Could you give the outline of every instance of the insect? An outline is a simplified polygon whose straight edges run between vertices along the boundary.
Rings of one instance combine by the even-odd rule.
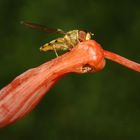
[[[80,42],[88,40],[90,40],[92,35],[93,35],[93,33],[82,30],[73,30],[66,32],[61,29],[57,29],[49,28],[45,26],[39,24],[28,22],[23,21],[20,23],[30,28],[46,32],[51,33],[56,33],[64,35],[63,37],[59,38],[56,39],[51,41],[48,43],[47,43],[40,47],[40,51],[44,51],[45,52],[54,50],[56,55],[57,56],[58,56],[57,51],[59,50],[66,51],[70,50]]]

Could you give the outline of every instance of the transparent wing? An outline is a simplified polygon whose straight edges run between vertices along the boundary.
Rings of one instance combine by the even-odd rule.
[[[52,33],[66,34],[63,30],[59,29],[55,29],[46,27],[46,26],[34,23],[23,21],[20,22],[20,23],[30,28],[34,29],[45,32]]]

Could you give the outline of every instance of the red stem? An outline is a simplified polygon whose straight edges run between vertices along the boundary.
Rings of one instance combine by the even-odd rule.
[[[137,63],[128,59],[121,56],[112,52],[111,52],[104,50],[104,57],[115,62],[120,64],[126,67],[135,71],[140,72],[140,64]]]

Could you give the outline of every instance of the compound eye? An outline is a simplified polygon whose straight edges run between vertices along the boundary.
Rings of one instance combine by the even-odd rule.
[[[80,41],[85,41],[86,39],[86,32],[85,32],[81,30],[80,32],[79,30],[79,38],[78,36],[79,40]]]

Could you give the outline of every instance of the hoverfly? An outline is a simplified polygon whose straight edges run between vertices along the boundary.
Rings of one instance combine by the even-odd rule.
[[[58,50],[60,50],[65,51],[70,50],[76,45],[80,42],[87,40],[90,40],[92,35],[94,35],[90,32],[89,32],[82,30],[73,30],[66,32],[61,29],[57,29],[49,28],[45,26],[38,24],[29,22],[21,21],[21,25],[22,24],[30,28],[45,32],[52,33],[56,33],[64,35],[63,37],[59,38],[53,40],[48,43],[47,43],[40,47],[40,51],[41,51],[45,52],[54,50],[56,55],[57,56],[58,56],[57,51]]]

